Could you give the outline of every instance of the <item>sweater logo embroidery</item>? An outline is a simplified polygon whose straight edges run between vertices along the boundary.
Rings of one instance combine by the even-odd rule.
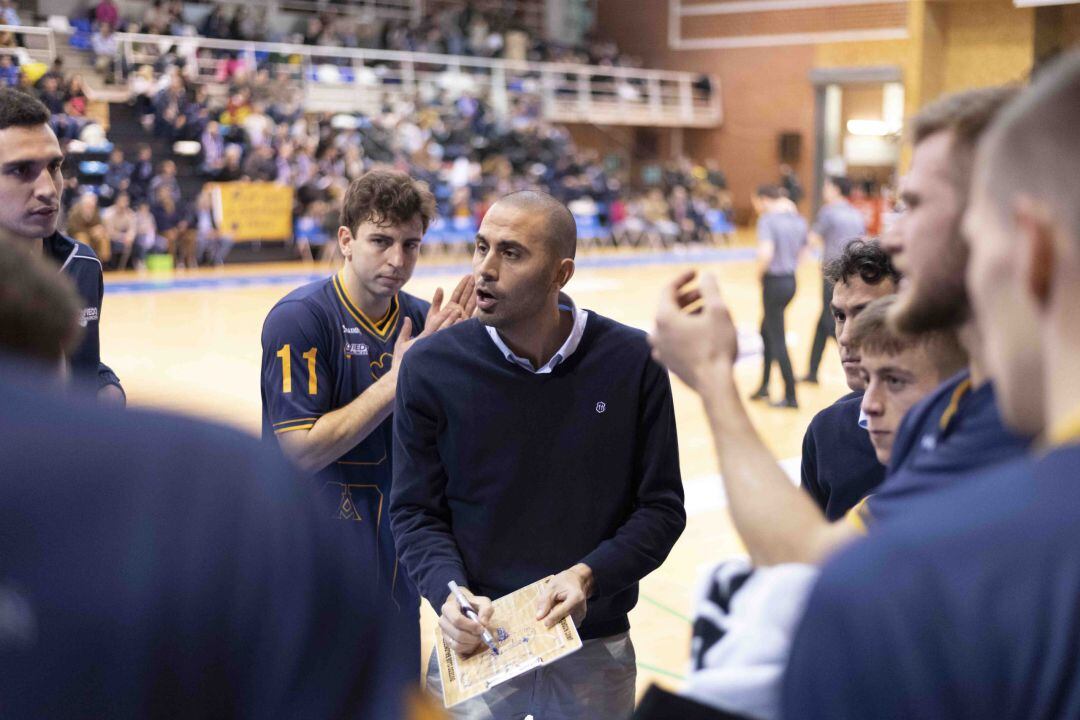
[[[596,411],[599,415],[606,411],[606,403],[602,401],[597,403],[596,407]]]

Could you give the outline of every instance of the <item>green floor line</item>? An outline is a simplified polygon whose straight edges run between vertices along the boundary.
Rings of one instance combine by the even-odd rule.
[[[682,681],[685,680],[685,676],[644,663],[640,662],[636,663],[638,667],[651,672],[678,680]]]
[[[686,615],[656,600],[645,594],[641,594],[641,599],[672,615],[681,619],[688,623],[693,623],[692,619]]]

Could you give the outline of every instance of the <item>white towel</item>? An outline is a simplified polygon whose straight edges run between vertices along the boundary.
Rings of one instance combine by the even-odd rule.
[[[781,681],[794,633],[810,591],[819,573],[818,567],[802,564],[788,564],[755,569],[746,558],[720,562],[707,572],[699,586],[696,601],[691,652],[692,669],[684,695],[725,711],[763,720],[779,719]]]

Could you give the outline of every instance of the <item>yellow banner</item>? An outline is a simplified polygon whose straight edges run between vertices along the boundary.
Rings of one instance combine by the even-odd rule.
[[[259,182],[231,182],[227,183],[213,183],[214,213],[220,231],[236,241],[258,241],[287,240],[292,237],[293,188],[273,183]]]

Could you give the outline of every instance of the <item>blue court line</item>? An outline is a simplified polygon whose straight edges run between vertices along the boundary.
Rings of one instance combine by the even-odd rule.
[[[105,291],[109,294],[140,294],[185,291],[201,291],[287,285],[295,286],[329,277],[329,271],[216,277],[190,277],[176,276],[136,281],[106,282]],[[705,249],[682,253],[653,253],[599,257],[583,257],[576,263],[579,268],[617,268],[662,265],[745,261],[755,258],[756,252],[755,248],[726,248],[722,249]],[[471,265],[466,263],[447,265],[426,266],[421,260],[412,277],[423,277],[462,274],[471,271]]]

